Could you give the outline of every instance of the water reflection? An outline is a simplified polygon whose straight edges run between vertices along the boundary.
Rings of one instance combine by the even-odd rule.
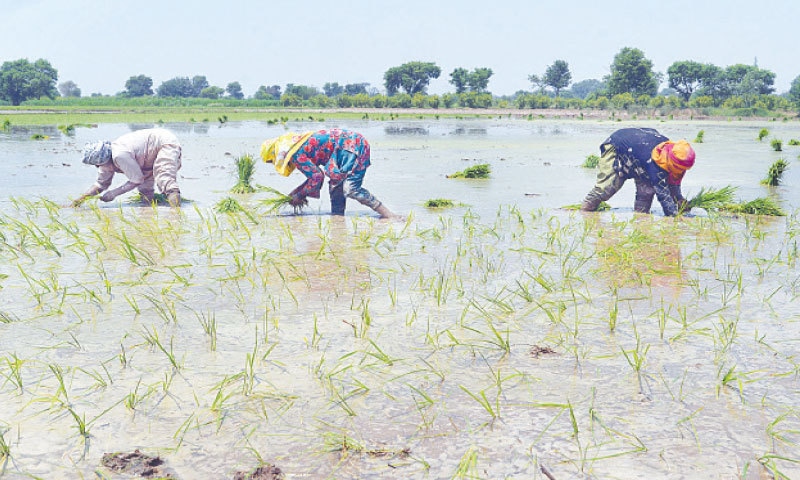
[[[458,127],[450,132],[451,135],[461,135],[474,136],[487,135],[488,133],[487,128],[470,128]]]
[[[428,135],[429,131],[427,127],[411,126],[402,126],[390,125],[385,127],[384,132],[388,135],[414,136],[421,135]]]

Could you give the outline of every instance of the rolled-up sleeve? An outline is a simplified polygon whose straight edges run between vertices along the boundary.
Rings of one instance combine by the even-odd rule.
[[[110,187],[115,173],[115,168],[113,162],[107,162],[97,167],[98,171],[97,179],[95,185],[102,191],[103,191]]]

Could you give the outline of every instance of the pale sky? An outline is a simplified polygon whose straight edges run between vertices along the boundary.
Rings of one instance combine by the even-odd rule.
[[[93,93],[112,94],[122,91],[129,77],[142,74],[152,78],[154,91],[162,82],[177,77],[206,76],[210,84],[224,88],[233,80],[241,83],[244,95],[250,97],[260,85],[279,85],[283,91],[287,83],[315,86],[321,90],[326,81],[345,84],[366,82],[383,92],[383,75],[387,69],[412,61],[435,62],[442,70],[441,76],[430,83],[428,92],[439,94],[454,91],[449,75],[454,69],[488,67],[494,71],[487,88],[496,95],[509,95],[519,90],[531,90],[528,75],[541,75],[556,59],[568,62],[573,82],[607,76],[615,55],[624,47],[639,48],[654,64],[654,71],[664,73],[676,61],[691,60],[725,67],[735,64],[755,64],[776,74],[776,93],[786,92],[800,72],[797,34],[800,0],[575,0],[571,1],[507,0],[407,0],[392,2],[377,0],[305,1],[237,0],[219,1],[191,0],[0,0],[0,14],[3,36],[0,46],[0,61],[46,58],[59,73],[58,84],[69,79],[77,84],[85,97]]]

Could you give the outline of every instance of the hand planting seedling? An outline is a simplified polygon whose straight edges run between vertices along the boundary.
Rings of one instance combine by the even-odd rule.
[[[260,201],[263,205],[267,207],[266,214],[277,214],[283,207],[291,205],[294,210],[294,214],[300,213],[304,207],[308,205],[307,199],[303,198],[301,203],[297,205],[292,205],[293,198],[291,195],[287,195],[271,187],[261,187],[260,189],[268,192],[273,195],[271,197]]]

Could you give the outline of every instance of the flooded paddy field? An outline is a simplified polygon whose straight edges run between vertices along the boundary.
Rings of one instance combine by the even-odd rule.
[[[93,183],[95,171],[80,163],[80,149],[85,141],[109,139],[146,125],[113,124],[77,129],[72,137],[44,127],[0,133],[0,473],[9,478],[116,478],[107,454],[138,451],[161,459],[160,472],[179,478],[230,478],[269,464],[285,478],[797,478],[800,474],[800,314],[799,223],[800,148],[787,142],[800,137],[798,122],[634,122],[485,119],[288,123],[293,131],[338,127],[361,131],[371,143],[373,159],[363,185],[406,221],[384,221],[351,200],[346,217],[331,217],[325,192],[300,215],[266,215],[262,193],[235,196],[247,211],[221,214],[214,207],[235,183],[233,157],[257,153],[260,143],[285,131],[285,126],[256,122],[166,125],[183,143],[184,160],[179,181],[186,200],[181,209],[140,207],[128,200],[63,207]],[[680,219],[664,218],[656,201],[653,215],[634,215],[632,183],[610,200],[611,211],[587,214],[560,208],[579,202],[594,183],[594,171],[579,166],[614,129],[632,125],[653,127],[670,137],[692,139],[703,129],[705,142],[694,144],[698,160],[683,182],[687,197],[705,187],[734,186],[742,200],[770,196],[788,212],[785,217],[731,216],[697,211]],[[287,192],[303,181],[300,173],[284,178],[260,162],[253,182]],[[491,179],[447,179],[449,174],[480,162],[491,164]],[[778,188],[759,184],[778,157],[790,164]],[[427,209],[423,202],[436,197],[454,200],[454,209]],[[782,152],[771,149],[769,138],[783,139]],[[757,140],[762,127],[770,130],[768,139]]]

